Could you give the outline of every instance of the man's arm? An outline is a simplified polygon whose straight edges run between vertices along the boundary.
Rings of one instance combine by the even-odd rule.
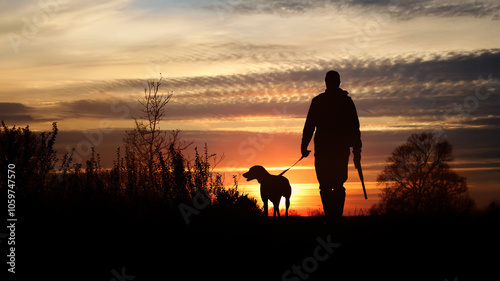
[[[315,130],[317,122],[316,112],[314,104],[314,98],[310,106],[304,127],[303,132],[301,146],[301,153],[303,157],[307,157],[308,156],[310,152],[307,148],[311,140]]]

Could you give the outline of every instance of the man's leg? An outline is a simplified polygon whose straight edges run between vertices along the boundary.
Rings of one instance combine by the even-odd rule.
[[[332,195],[331,195],[333,191],[325,188],[321,189],[320,187],[320,195],[322,203],[325,216],[326,217],[330,217],[332,214],[331,204],[330,203]]]
[[[332,216],[331,200],[333,191],[333,182],[331,178],[331,171],[330,167],[331,165],[327,155],[321,154],[316,153],[315,162],[315,167],[317,178],[319,183],[320,195],[325,215],[328,218]]]
[[[346,194],[345,192],[345,188],[341,188],[331,189],[320,189],[320,194],[323,205],[323,210],[324,208],[325,215],[328,219],[332,219],[342,217],[343,213],[344,206]]]
[[[343,213],[346,194],[345,189],[342,184],[340,186],[334,189],[330,198],[331,202],[330,202],[332,210],[331,212],[333,217],[342,217]]]
[[[349,147],[345,149],[339,149],[327,151],[320,153],[316,152],[315,165],[317,177],[320,184],[320,195],[322,200],[324,212],[327,219],[333,219],[342,217],[346,194],[343,184],[347,179],[347,168],[349,156]]]

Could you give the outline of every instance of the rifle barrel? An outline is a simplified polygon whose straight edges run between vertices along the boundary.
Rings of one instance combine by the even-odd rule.
[[[364,182],[364,178],[361,166],[361,163],[357,163],[356,167],[358,171],[359,176],[362,184],[365,200],[367,200],[367,195],[365,186]]]

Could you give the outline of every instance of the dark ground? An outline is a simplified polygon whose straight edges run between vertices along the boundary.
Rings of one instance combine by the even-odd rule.
[[[242,220],[231,217],[214,219],[209,210],[202,210],[189,225],[185,224],[178,212],[142,211],[139,217],[131,213],[111,211],[87,203],[41,204],[36,202],[24,203],[20,207],[16,232],[16,280],[261,280],[449,280],[500,280],[499,252],[499,211],[472,216],[452,217],[445,218],[345,217],[333,227],[325,227],[322,217],[259,218]],[[339,247],[329,254],[319,241],[340,243]],[[2,242],[2,253],[6,252],[6,244]]]

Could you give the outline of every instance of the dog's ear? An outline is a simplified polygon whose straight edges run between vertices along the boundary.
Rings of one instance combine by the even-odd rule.
[[[251,168],[255,168],[255,172],[260,176],[264,176],[268,174],[269,174],[266,169],[262,166],[255,166]]]

